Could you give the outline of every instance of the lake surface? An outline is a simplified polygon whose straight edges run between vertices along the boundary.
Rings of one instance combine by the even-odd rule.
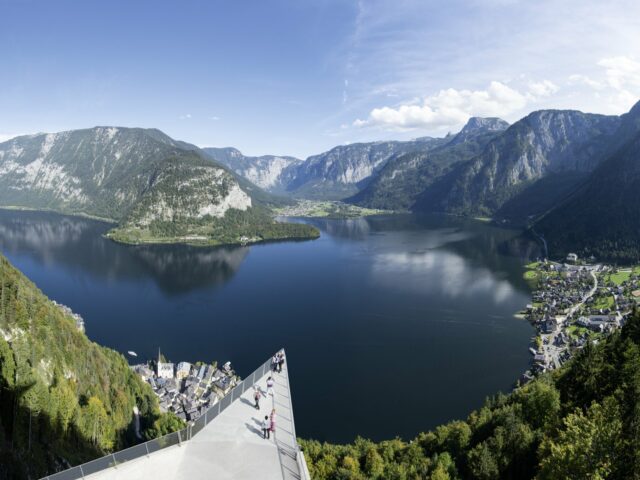
[[[522,264],[538,254],[536,246],[518,239],[518,233],[475,221],[439,216],[396,216],[346,220],[313,220],[323,235],[316,241],[277,243],[249,247],[201,248],[182,246],[122,246],[101,237],[110,225],[95,221],[47,213],[0,211],[0,250],[50,297],[68,306],[84,317],[89,338],[122,352],[136,350],[140,360],[157,356],[158,346],[171,361],[231,361],[240,375],[247,375],[282,345],[287,349],[298,436],[338,442],[352,441],[357,434],[377,440],[400,436],[408,440],[417,433],[453,419],[463,418],[489,395],[510,388],[529,363],[528,344],[534,329],[513,314],[530,302],[530,292],[522,277]]]

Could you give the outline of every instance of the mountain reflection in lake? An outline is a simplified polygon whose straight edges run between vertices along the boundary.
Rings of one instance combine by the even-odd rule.
[[[196,248],[184,245],[158,246],[120,246],[101,236],[112,226],[106,223],[75,217],[68,217],[50,213],[34,212],[14,212],[0,210],[0,248],[6,255],[23,255],[28,253],[33,259],[47,265],[58,264],[85,270],[96,276],[116,280],[151,278],[169,295],[199,288],[223,284],[230,279],[239,267],[249,251],[247,247]]]
[[[172,360],[231,360],[241,375],[248,374],[281,345],[288,351],[298,434],[323,440],[350,441],[358,434],[375,439],[412,436],[435,425],[464,416],[481,405],[486,396],[509,388],[529,364],[528,343],[533,331],[527,323],[512,316],[530,301],[530,292],[522,276],[522,263],[538,255],[537,246],[521,239],[517,232],[474,221],[450,217],[401,215],[342,220],[317,219],[305,220],[319,227],[323,235],[317,241],[272,243],[250,247],[198,248],[183,246],[153,246],[135,247],[116,244],[101,236],[110,226],[100,222],[45,213],[0,211],[0,250],[50,297],[67,305],[85,317],[88,336],[98,342],[124,352],[135,349],[141,358],[156,356],[158,347]]]

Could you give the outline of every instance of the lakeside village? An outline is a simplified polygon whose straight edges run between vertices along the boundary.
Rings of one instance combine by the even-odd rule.
[[[161,412],[172,412],[184,421],[193,421],[200,417],[208,408],[214,405],[224,397],[240,380],[232,368],[230,362],[226,362],[221,368],[217,368],[217,363],[209,364],[198,362],[194,364],[184,361],[176,364],[164,361],[159,351],[158,359],[145,364],[131,365],[132,370],[138,374],[145,382],[149,383],[159,400]]]
[[[233,370],[230,362],[226,362],[220,369],[215,362],[211,365],[200,362],[194,364],[184,361],[176,364],[164,361],[159,351],[157,360],[142,364],[130,365],[131,369],[139,375],[145,382],[149,383],[159,400],[159,405],[162,412],[171,412],[184,421],[194,421],[202,415],[204,411],[218,402],[238,384],[240,379]],[[74,319],[78,331],[85,332],[85,323],[82,317],[63,304],[53,301],[56,306],[65,314]],[[136,352],[129,351],[129,356],[137,356]]]
[[[569,254],[564,264],[545,260],[529,264],[523,277],[533,285],[532,304],[527,305],[524,315],[536,328],[537,334],[530,349],[533,356],[533,366],[520,378],[523,383],[531,380],[536,373],[558,368],[588,342],[596,343],[605,335],[624,325],[626,318],[640,299],[640,266],[625,268],[617,268],[611,265],[587,263],[579,260],[576,254]]]

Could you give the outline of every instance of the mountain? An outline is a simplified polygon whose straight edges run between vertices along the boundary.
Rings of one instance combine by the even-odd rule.
[[[585,256],[595,255],[599,259],[607,259],[627,263],[640,261],[640,101],[629,113],[623,116],[621,125],[615,136],[614,150],[576,190],[563,202],[549,212],[534,225],[534,230],[545,237],[548,245],[549,255],[556,257],[572,252]]]
[[[287,191],[294,196],[312,199],[343,199],[355,194],[394,156],[403,153],[428,149],[431,145],[441,140],[428,137],[423,137],[418,139],[404,142],[398,141],[393,141],[366,143],[360,143],[338,146],[324,153],[309,157],[300,165],[296,169],[294,177],[287,187]]]
[[[413,210],[422,192],[448,173],[459,163],[480,154],[487,144],[508,128],[509,124],[501,119],[472,117],[458,134],[432,140],[426,147],[419,151],[396,155],[389,160],[362,190],[346,201],[365,207],[398,210]]]
[[[471,117],[460,132],[455,136],[451,142],[452,145],[463,143],[476,138],[481,134],[490,133],[501,133],[509,127],[509,123],[497,117]]]
[[[18,137],[0,144],[0,205],[57,211],[63,213],[88,215],[107,219],[122,224],[111,235],[115,240],[131,242],[192,242],[212,244],[254,241],[277,238],[318,236],[316,231],[299,225],[275,224],[264,206],[266,194],[208,158],[195,146],[174,140],[155,129],[96,127],[89,129]]]
[[[228,167],[237,174],[263,189],[269,192],[281,194],[286,192],[286,187],[294,178],[296,169],[302,162],[302,160],[288,156],[265,155],[256,157],[243,155],[239,150],[231,147],[224,148],[203,148],[202,150],[211,158]]]
[[[81,463],[136,443],[133,409],[136,405],[140,411],[143,436],[152,437],[172,426],[180,427],[173,417],[160,414],[155,393],[131,370],[123,355],[91,342],[77,326],[74,318],[42,294],[35,285],[0,256],[0,478],[40,478],[63,466]]]
[[[589,114],[568,110],[542,110],[530,114],[510,127],[486,145],[480,154],[463,164],[459,165],[424,192],[416,203],[416,210],[436,211],[475,216],[513,216],[520,219],[543,212],[566,195],[598,165],[620,123],[620,117]],[[543,202],[529,202],[534,193]]]

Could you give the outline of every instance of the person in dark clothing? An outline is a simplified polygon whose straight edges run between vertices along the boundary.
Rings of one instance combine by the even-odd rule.
[[[282,372],[282,368],[284,364],[285,360],[285,357],[284,352],[280,352],[278,355],[278,373],[280,373]]]

